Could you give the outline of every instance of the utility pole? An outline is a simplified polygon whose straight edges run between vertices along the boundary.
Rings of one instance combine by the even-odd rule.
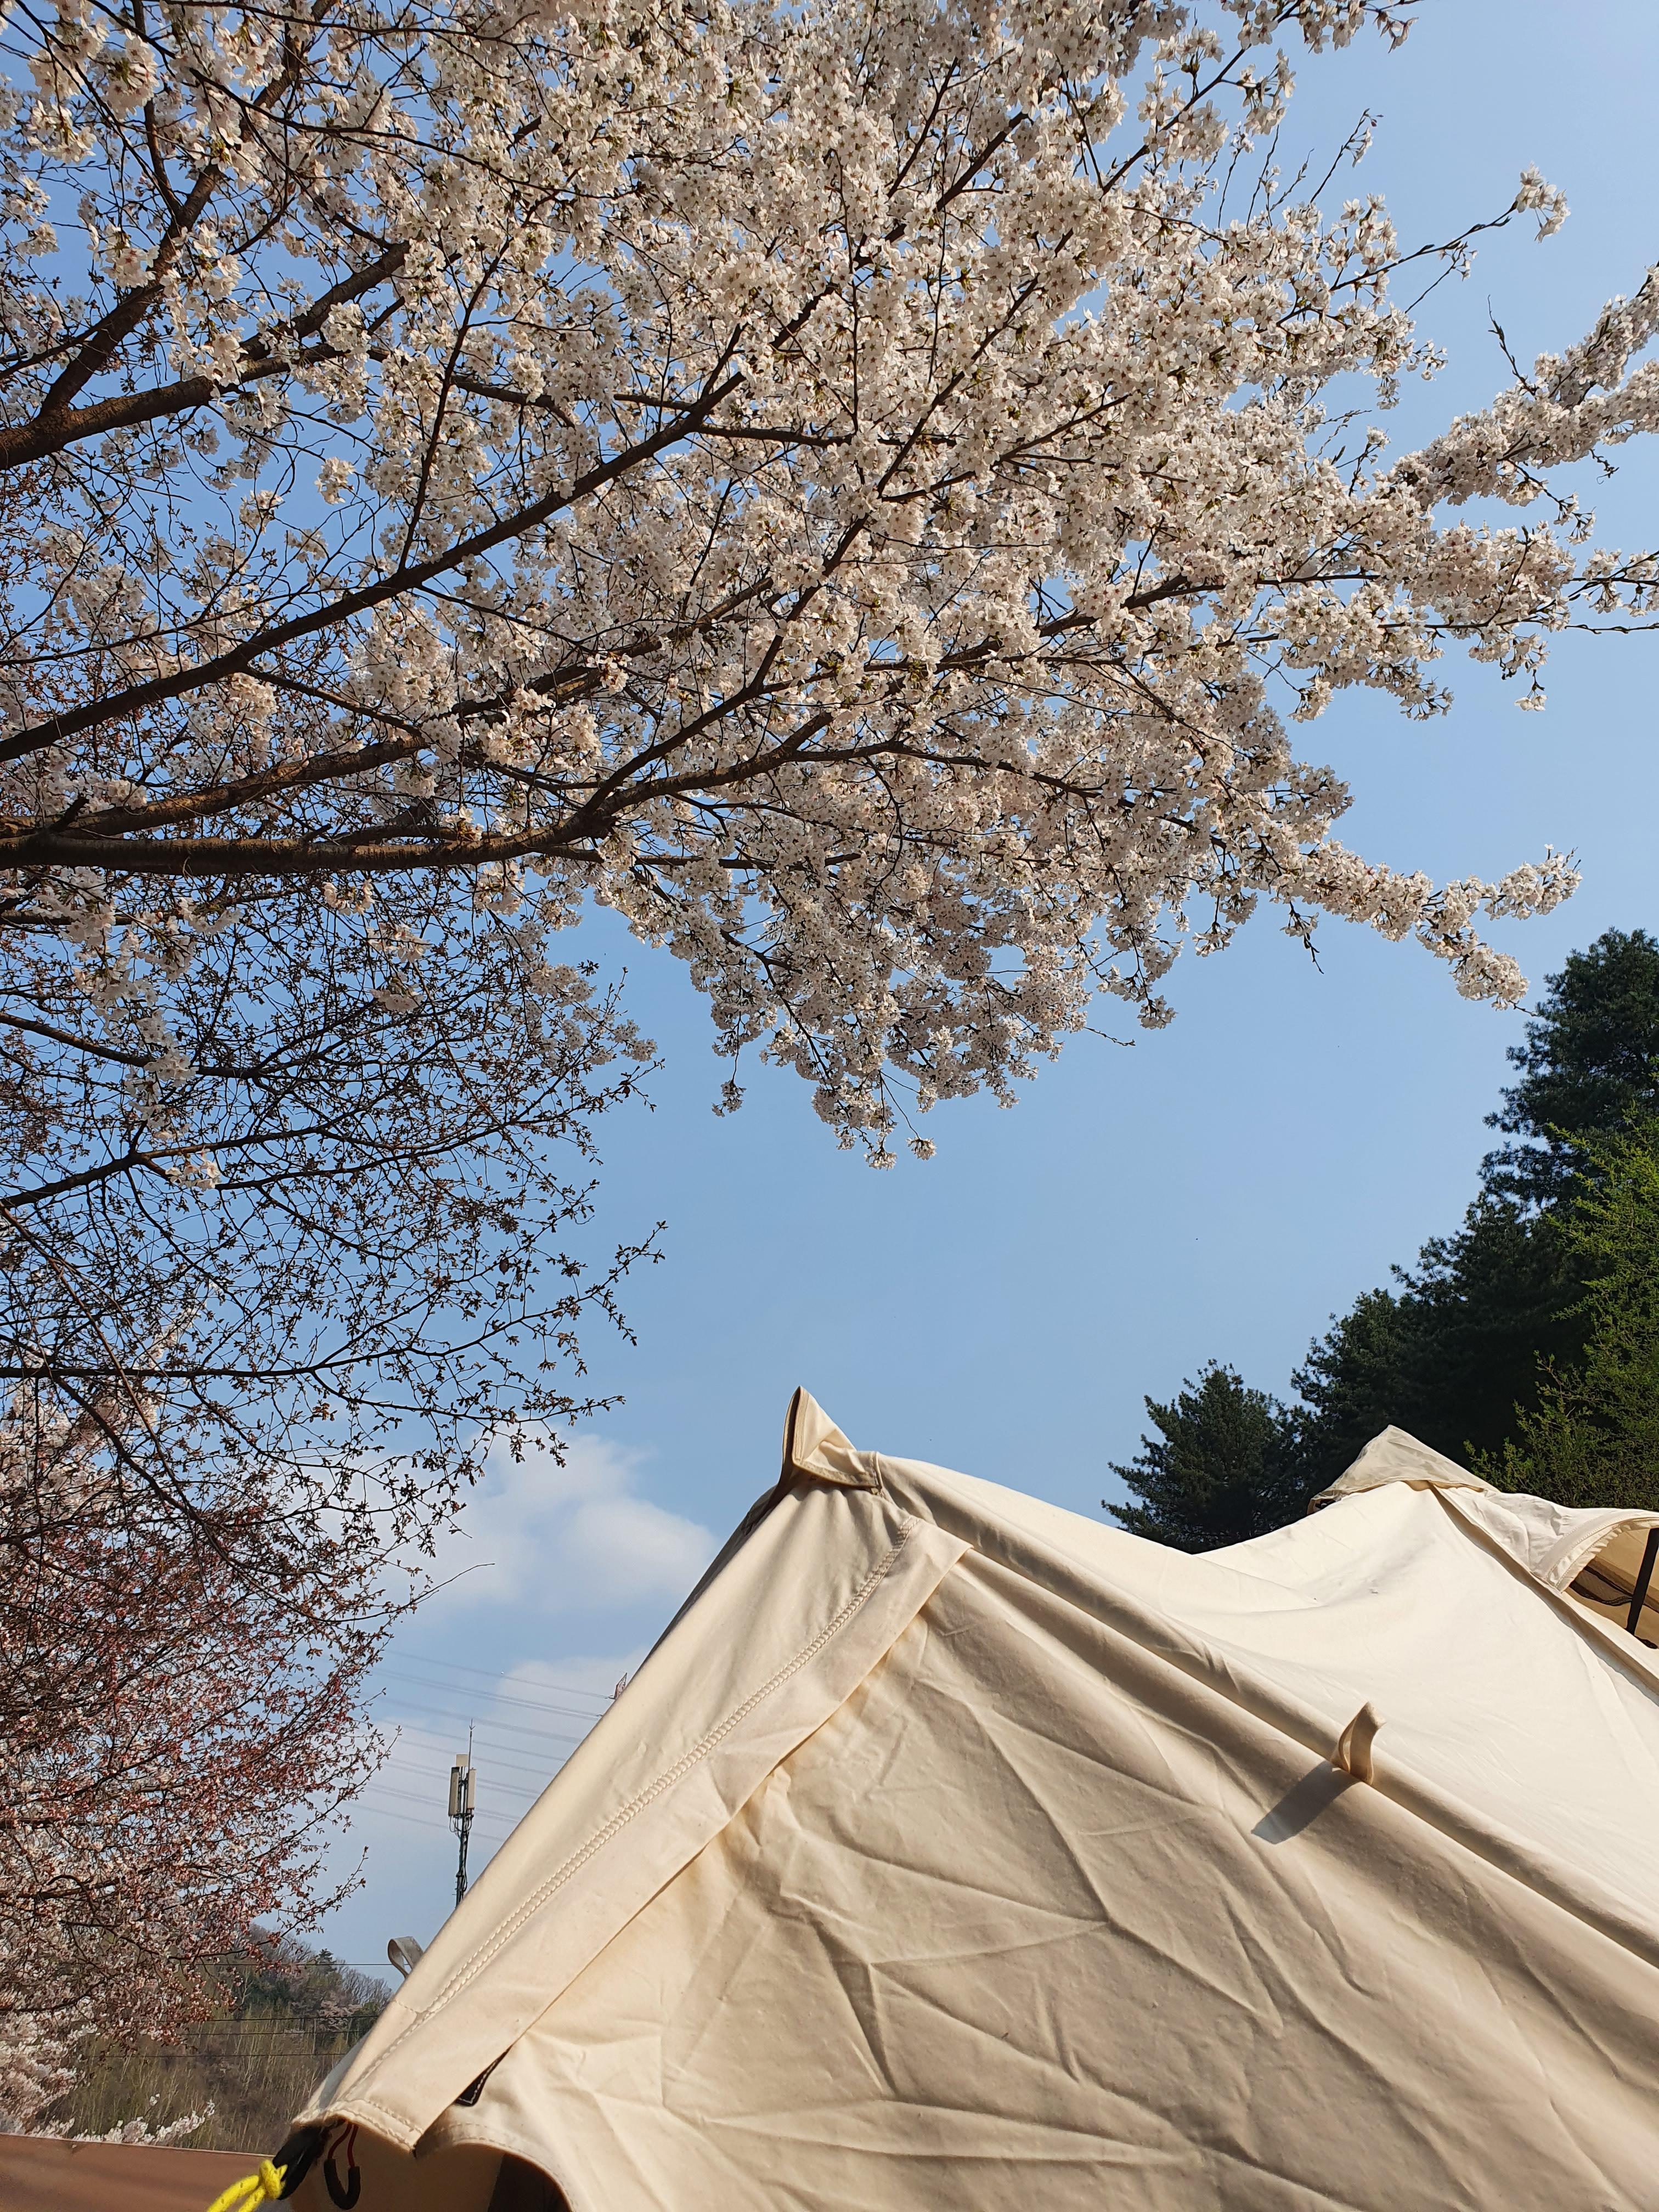
[[[448,1816],[453,1828],[459,1838],[459,1856],[455,1897],[459,1906],[468,1889],[467,1864],[468,1843],[476,1806],[475,1776],[471,1758],[471,1732],[470,1729],[467,1752],[456,1754],[449,1781]]]

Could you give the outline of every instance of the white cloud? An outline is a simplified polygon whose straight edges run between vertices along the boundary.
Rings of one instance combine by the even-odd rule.
[[[606,1707],[620,1679],[639,1665],[654,1626],[678,1607],[718,1547],[712,1531],[641,1494],[641,1455],[590,1437],[573,1440],[561,1465],[543,1435],[530,1431],[516,1462],[502,1438],[487,1455],[483,1476],[428,1567],[442,1587],[420,1610],[423,1630],[411,1651],[398,1638],[388,1654],[374,1722],[394,1739],[386,1764],[353,1810],[349,1831],[337,1838],[330,1863],[343,1875],[366,1853],[366,1884],[331,1915],[321,1937],[337,1956],[377,1967],[389,1935],[412,1934],[427,1942],[453,1899],[456,1850],[445,1812],[449,1763],[472,1729],[479,1791],[469,1864],[475,1876]],[[581,1626],[561,1633],[561,1618]]]
[[[440,1543],[436,1568],[440,1578],[458,1577],[446,1595],[448,1603],[493,1602],[528,1605],[544,1613],[595,1610],[627,1605],[678,1603],[690,1590],[718,1547],[710,1530],[639,1495],[635,1486],[641,1455],[590,1437],[570,1441],[561,1466],[542,1437],[532,1431],[516,1462],[504,1441],[490,1448],[482,1483],[464,1505],[459,1526]]]

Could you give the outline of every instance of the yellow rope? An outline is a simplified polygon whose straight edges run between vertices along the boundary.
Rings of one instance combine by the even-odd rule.
[[[286,2168],[276,2166],[268,2159],[263,2161],[258,2172],[238,2179],[213,2202],[207,2212],[250,2212],[262,2203],[280,2199]]]

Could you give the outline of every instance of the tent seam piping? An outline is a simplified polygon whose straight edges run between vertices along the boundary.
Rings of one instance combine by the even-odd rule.
[[[891,1571],[920,1522],[910,1516],[903,1529],[860,1587],[813,1640],[675,1763],[638,1794],[543,1884],[450,1980],[386,2050],[379,2063],[384,2066],[411,2033],[431,2019],[488,1966],[517,1929],[641,1811],[691,1771],[757,1706],[817,1656],[863,1606]],[[400,2121],[402,2118],[368,2097],[356,2096],[350,2100],[355,2107]]]

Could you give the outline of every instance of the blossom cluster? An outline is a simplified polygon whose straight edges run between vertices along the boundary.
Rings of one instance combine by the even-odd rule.
[[[126,14],[63,0],[13,34],[20,76],[4,118],[0,604],[0,814],[15,916],[76,949],[90,1013],[143,1026],[147,975],[183,961],[239,890],[303,883],[312,914],[413,871],[451,874],[481,912],[560,928],[596,900],[687,963],[732,1057],[757,1048],[809,1077],[825,1120],[884,1163],[900,1111],[1016,1080],[1112,994],[1156,1026],[1179,945],[1217,950],[1265,900],[1301,935],[1333,915],[1425,943],[1470,996],[1514,1001],[1521,974],[1482,939],[1482,919],[1547,911],[1574,883],[1561,857],[1441,886],[1346,852],[1334,834],[1349,795],[1303,735],[1341,690],[1380,690],[1413,716],[1443,712],[1447,647],[1492,665],[1534,706],[1547,639],[1571,621],[1651,613],[1659,566],[1596,548],[1558,471],[1659,424],[1654,283],[1422,451],[1393,459],[1379,428],[1332,411],[1332,386],[1369,380],[1380,411],[1432,361],[1389,289],[1405,252],[1374,195],[1335,201],[1282,184],[1263,149],[1291,94],[1293,51],[1404,36],[1411,10],[1369,0],[335,0],[246,12],[182,0]],[[1561,197],[1532,170],[1494,221],[1559,227]]]

